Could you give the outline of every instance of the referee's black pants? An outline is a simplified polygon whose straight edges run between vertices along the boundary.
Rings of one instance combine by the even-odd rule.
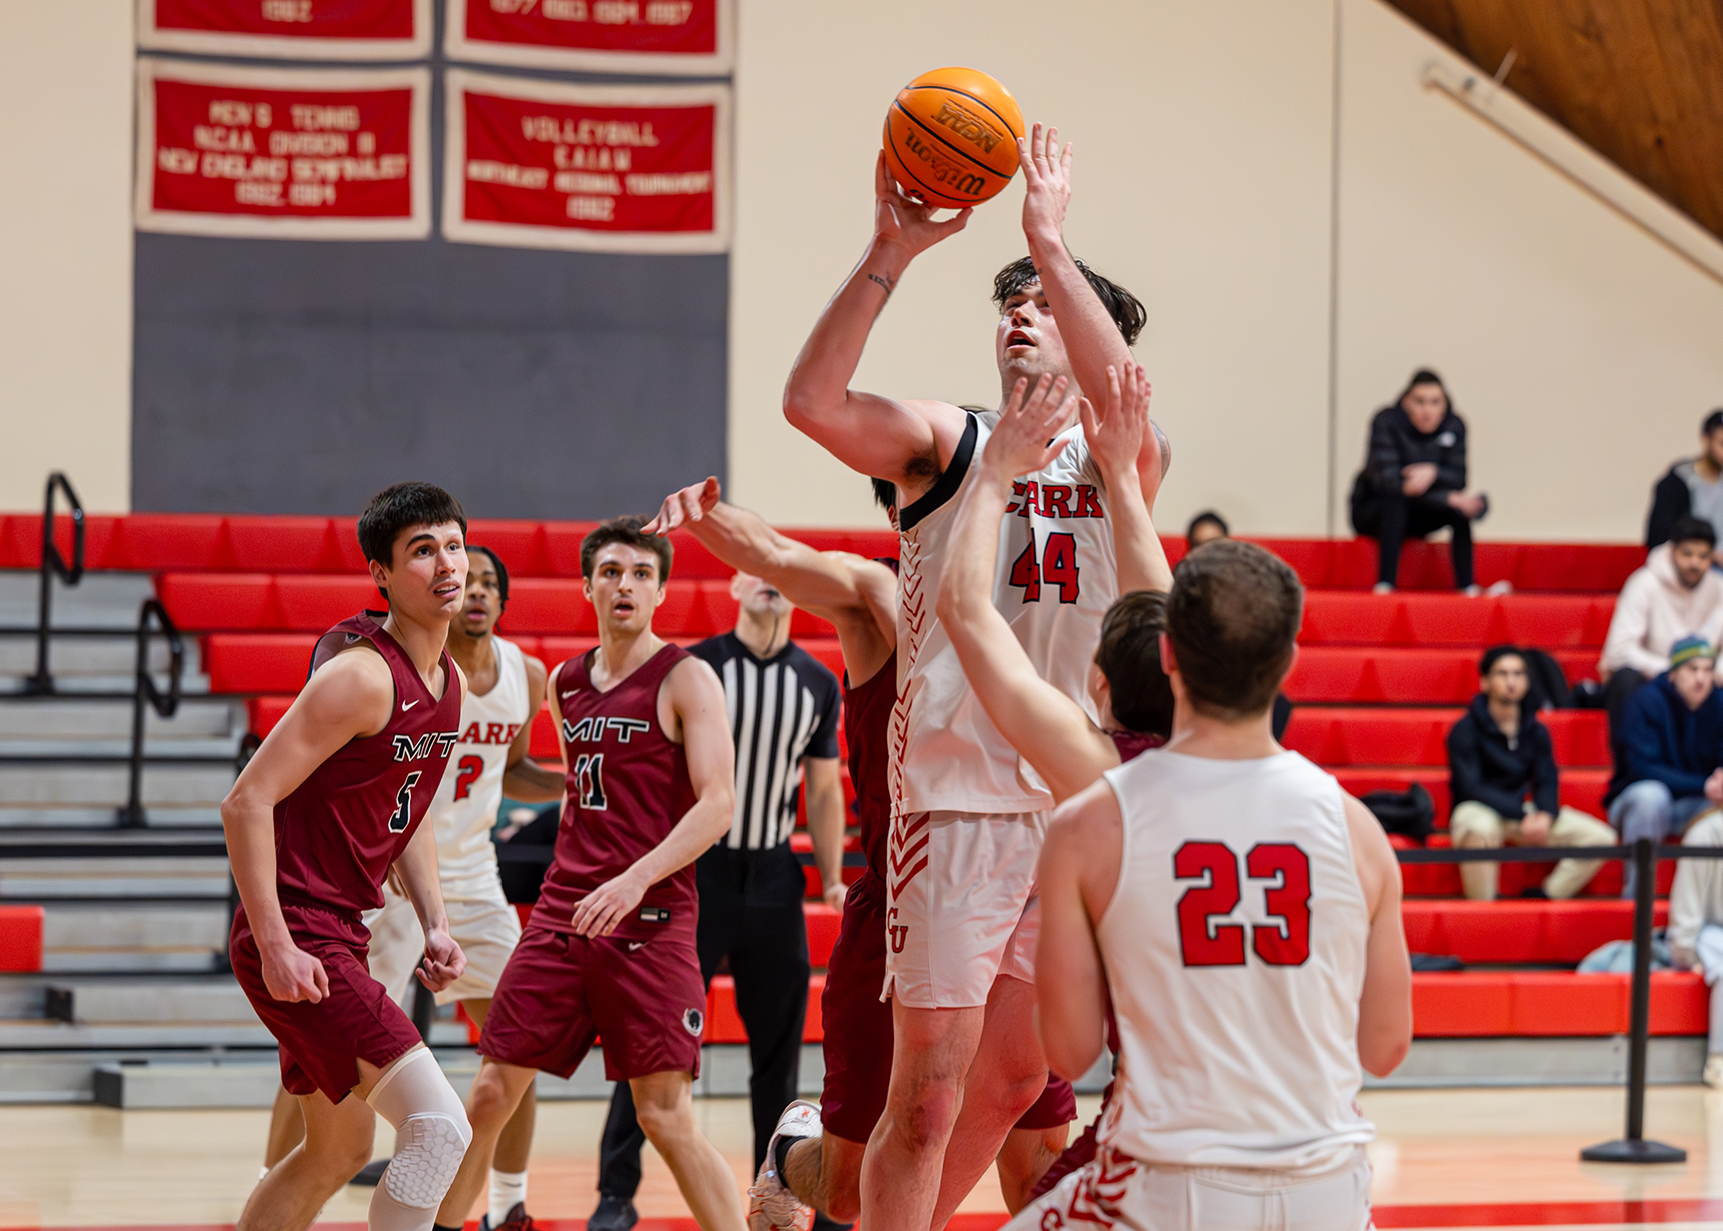
[[[718,845],[696,860],[696,873],[700,903],[697,944],[703,977],[708,985],[726,957],[735,983],[737,1007],[748,1036],[751,1067],[750,1092],[754,1139],[754,1166],[758,1170],[780,1114],[796,1096],[811,965],[803,909],[806,881],[799,861],[787,842],[767,850],[734,850]],[[620,1081],[615,1087],[601,1144],[599,1190],[604,1195],[632,1199],[641,1181],[640,1150],[645,1138],[637,1123],[629,1085]]]

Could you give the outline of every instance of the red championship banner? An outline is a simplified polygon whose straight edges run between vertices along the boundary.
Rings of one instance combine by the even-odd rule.
[[[574,85],[448,70],[443,231],[449,240],[497,245],[636,252],[722,252],[729,239],[729,87],[721,84],[636,86]]]
[[[428,105],[428,69],[334,70],[258,69],[145,59],[139,58],[136,224],[139,230],[199,235],[313,239],[418,239],[430,234]]]
[[[361,60],[421,59],[429,55],[433,27],[432,0],[138,0],[138,44],[144,49],[269,58]]]
[[[725,75],[732,66],[732,0],[447,0],[446,52],[451,58],[514,66],[648,74]]]

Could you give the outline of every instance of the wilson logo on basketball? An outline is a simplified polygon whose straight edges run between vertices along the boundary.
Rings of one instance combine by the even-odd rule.
[[[991,152],[1003,136],[979,118],[957,107],[948,99],[942,99],[940,111],[932,118],[932,122],[949,128],[955,134],[977,145],[985,152]]]
[[[903,141],[906,151],[930,166],[934,179],[955,194],[973,196],[982,192],[986,182],[983,176],[966,170],[942,156],[931,146],[912,133],[906,133]]]

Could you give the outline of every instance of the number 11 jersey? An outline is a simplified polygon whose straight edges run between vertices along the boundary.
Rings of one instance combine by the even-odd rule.
[[[1119,880],[1096,932],[1119,1029],[1118,1091],[1099,1132],[1102,1145],[1149,1164],[1268,1169],[1311,1175],[1330,1169],[1375,1135],[1355,1101],[1363,1080],[1356,1040],[1370,924],[1336,780],[1295,752],[1248,760],[1214,760],[1156,749],[1104,774],[1118,801],[1123,822]]]

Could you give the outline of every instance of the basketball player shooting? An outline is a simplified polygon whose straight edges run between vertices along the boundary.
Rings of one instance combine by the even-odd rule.
[[[540,1070],[568,1078],[602,1034],[606,1077],[630,1083],[640,1126],[668,1165],[695,1220],[704,1231],[742,1231],[744,1215],[728,1165],[694,1122],[691,1087],[699,1066],[705,995],[696,946],[698,899],[692,862],[729,831],[734,812],[734,752],[722,685],[709,665],[652,633],[652,616],[665,597],[672,558],[669,542],[643,533],[638,518],[602,522],[581,544],[584,593],[597,614],[600,645],[552,671],[550,685],[567,767],[566,803],[539,902],[492,998],[478,1048],[482,1061],[467,1101],[474,1141],[439,1212],[438,1227],[460,1228],[479,1193],[498,1138]]]
[[[1033,917],[1026,915],[1051,794],[1030,775],[1019,774],[1018,756],[977,705],[933,612],[956,498],[996,416],[929,399],[903,401],[848,389],[873,323],[914,256],[963,228],[966,212],[943,222],[898,190],[881,161],[876,170],[875,229],[863,259],[826,307],[792,369],[784,397],[786,418],[852,468],[890,485],[902,535],[897,700],[892,733],[894,810],[888,914],[888,979],[895,1029],[891,1088],[864,1165],[863,1206],[884,1225],[913,1229],[942,1225],[995,1157],[1008,1131],[1045,1086],[1046,1068],[1032,1028]],[[1048,470],[1028,479],[1002,530],[1013,564],[995,580],[995,598],[1042,676],[1081,704],[1102,618],[1118,593],[1103,484],[1081,440],[1074,439]],[[1022,220],[1031,255],[1002,270],[994,285],[1001,315],[994,335],[1003,401],[1019,377],[1063,376],[1076,387],[1101,389],[1109,363],[1122,371],[1145,314],[1135,297],[1071,259],[1060,234],[1070,191],[1070,150],[1058,154],[1055,132],[1036,127],[1018,152],[1028,186]],[[1148,502],[1165,466],[1158,433],[1138,461]]]
[[[368,1214],[370,1231],[426,1231],[472,1135],[460,1101],[406,1015],[366,969],[368,935],[360,913],[382,906],[381,884],[392,869],[413,904],[424,937],[419,977],[433,992],[452,985],[465,971],[465,956],[452,938],[440,889],[434,833],[420,826],[457,737],[465,681],[444,647],[449,621],[460,608],[467,570],[464,515],[452,496],[428,484],[407,482],[379,493],[359,520],[358,533],[375,584],[389,599],[389,615],[380,625],[365,613],[336,625],[319,644],[331,653],[241,773],[221,808],[233,875],[241,901],[229,942],[233,971],[261,1020],[280,1043],[283,1085],[300,1100],[305,1138],[258,1183],[237,1222],[242,1231],[297,1231],[310,1225],[324,1204],[369,1159],[377,1115],[397,1129],[397,1152],[374,1193]]]
[[[1040,865],[1042,923],[1036,973],[1041,1030],[1052,1068],[1068,1075],[1083,1073],[1099,1054],[1109,996],[1120,1035],[1118,1089],[1101,1126],[1098,1156],[1017,1215],[1010,1231],[1078,1223],[1178,1231],[1274,1226],[1291,1231],[1363,1231],[1371,1225],[1366,1147],[1375,1132],[1355,1103],[1364,1070],[1385,1077],[1405,1057],[1411,1038],[1411,977],[1401,920],[1399,867],[1379,823],[1329,775],[1275,743],[1271,730],[1272,701],[1294,658],[1303,591],[1290,567],[1255,545],[1225,539],[1192,552],[1175,570],[1162,652],[1175,697],[1174,739],[1107,774],[1056,810]]]

